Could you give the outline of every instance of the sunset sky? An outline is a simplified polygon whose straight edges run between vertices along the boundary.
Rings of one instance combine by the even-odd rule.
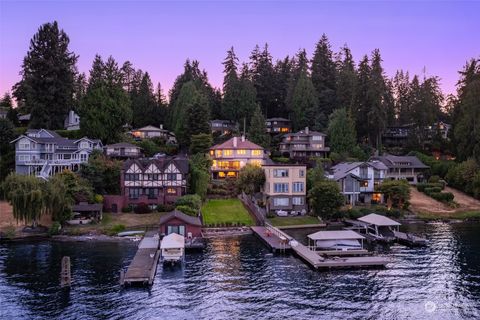
[[[245,61],[256,44],[268,43],[275,60],[294,54],[301,48],[305,48],[311,59],[315,44],[323,33],[327,33],[335,52],[346,43],[351,48],[356,61],[376,48],[380,49],[387,75],[392,76],[398,68],[407,70],[411,73],[421,74],[425,66],[427,75],[440,76],[442,89],[447,93],[454,93],[459,71],[469,58],[480,56],[480,2],[440,1],[303,1],[290,2],[284,1],[196,1],[192,2],[184,1],[169,2],[165,1],[8,1],[0,0],[0,95],[9,90],[20,79],[19,72],[31,38],[41,24],[56,20],[70,37],[70,49],[79,55],[78,67],[81,72],[88,72],[96,52],[105,57],[111,54],[120,64],[129,59],[135,67],[149,72],[154,83],[160,82],[165,91],[171,87],[176,76],[182,72],[184,62],[187,58],[199,60],[201,67],[206,69],[212,84],[216,87],[221,87],[223,77],[221,64],[229,48],[233,45],[241,61]]]

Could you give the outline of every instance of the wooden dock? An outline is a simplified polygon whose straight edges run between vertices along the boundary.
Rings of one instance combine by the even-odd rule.
[[[401,232],[399,231],[395,231],[394,234],[398,242],[406,245],[413,246],[425,246],[428,244],[428,240],[424,238],[408,233]]]
[[[254,234],[258,237],[269,247],[272,252],[286,252],[291,250],[291,246],[288,243],[289,239],[282,234],[277,232],[270,227],[256,226],[252,226],[251,228]]]
[[[367,255],[371,254],[368,250],[364,249],[360,249],[358,250],[354,249],[352,250],[326,250],[318,251],[316,252],[320,255],[327,256],[350,256],[363,255]]]
[[[140,243],[136,254],[135,255],[126,272],[121,273],[120,282],[123,285],[131,285],[135,284],[146,285],[152,285],[155,276],[160,254],[159,245],[160,247],[160,242],[158,234],[151,233],[147,233]]]

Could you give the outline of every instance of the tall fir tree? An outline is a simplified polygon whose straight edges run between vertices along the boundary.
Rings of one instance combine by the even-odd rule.
[[[357,77],[355,68],[355,64],[350,49],[345,45],[337,57],[337,63],[336,91],[337,103],[339,107],[343,107],[348,109],[349,113],[354,115],[355,93],[357,82]]]
[[[287,96],[288,96],[289,87],[292,70],[292,62],[288,56],[282,60],[278,60],[275,65],[274,69],[275,77],[275,83],[277,107],[275,112],[275,116],[283,117],[288,118]]]
[[[134,97],[131,101],[132,103],[133,119],[132,124],[135,128],[142,127],[148,125],[154,125],[158,126],[159,124],[154,122],[157,117],[155,116],[156,108],[156,104],[155,97],[153,89],[153,85],[150,78],[150,77],[147,71],[143,76],[137,91]]]
[[[396,73],[392,81],[393,87],[393,91],[395,98],[395,112],[397,120],[397,124],[402,125],[408,124],[412,122],[411,108],[409,96],[410,96],[410,80],[409,73],[399,69]]]
[[[227,52],[227,56],[223,62],[224,68],[223,93],[222,112],[223,118],[230,120],[237,120],[238,115],[239,111],[240,87],[240,83],[238,75],[238,59],[234,51],[233,47]]]
[[[360,62],[357,72],[357,82],[355,98],[355,119],[357,135],[360,142],[364,144],[368,142],[368,134],[369,130],[368,119],[368,114],[370,106],[369,95],[368,96],[371,69],[368,56],[366,54]]]
[[[270,136],[267,134],[265,126],[265,119],[263,115],[259,106],[257,105],[254,112],[251,117],[250,125],[248,135],[249,140],[265,148],[268,148],[270,143]]]
[[[52,23],[47,23],[41,26],[31,40],[29,50],[23,61],[21,74],[23,79],[14,86],[13,95],[25,107],[26,111],[31,113],[30,127],[35,128],[58,129],[63,128],[64,120],[73,103],[74,85],[76,70],[75,65],[78,57],[69,50],[69,38],[63,30],[59,29],[58,25],[56,21]]]
[[[261,52],[257,44],[250,57],[251,63],[250,61],[251,66],[252,80],[256,90],[258,103],[260,104],[264,114],[268,117],[273,116],[276,112],[276,96],[274,84],[275,74],[271,55],[268,50],[268,44],[266,44]]]
[[[319,102],[320,111],[324,113],[328,117],[332,111],[336,108],[337,104],[336,97],[336,68],[330,43],[327,36],[324,33],[316,45],[311,64],[311,74],[312,82],[315,88]]]
[[[90,74],[89,82],[85,96],[81,100],[79,112],[80,118],[80,127],[83,134],[92,138],[101,139],[103,143],[114,143],[119,141],[124,130],[124,126],[130,122],[132,118],[130,100],[127,93],[124,89],[123,79],[121,73],[115,60],[110,56],[104,64],[101,57],[97,55],[94,60]]]
[[[194,81],[189,81],[184,84],[181,89],[175,103],[172,107],[171,114],[173,127],[172,128],[176,135],[178,142],[183,146],[188,146],[189,142],[189,131],[185,131],[188,125],[188,110],[196,101],[198,95],[200,94],[195,85]]]
[[[356,139],[355,124],[349,113],[346,108],[338,108],[329,116],[328,134],[330,142],[330,147],[333,152],[336,152],[342,155],[348,155],[352,153],[356,146]]]

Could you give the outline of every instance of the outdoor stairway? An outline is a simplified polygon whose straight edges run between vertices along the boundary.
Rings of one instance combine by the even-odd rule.
[[[49,176],[51,171],[51,167],[50,162],[48,159],[43,166],[40,172],[37,176],[46,180],[47,180]]]

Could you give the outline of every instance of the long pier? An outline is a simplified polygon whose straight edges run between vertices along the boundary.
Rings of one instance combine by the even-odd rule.
[[[131,285],[135,284],[146,285],[152,285],[155,276],[160,255],[160,240],[157,233],[149,232],[145,236],[141,241],[138,247],[137,253],[135,255],[126,272],[121,272],[120,283],[122,285]]]
[[[288,242],[290,239],[286,236],[281,231],[274,227],[268,225],[266,226],[252,226],[251,228],[254,234],[264,242],[266,246],[270,248],[271,251],[275,253],[282,252],[286,252],[292,249]]]

